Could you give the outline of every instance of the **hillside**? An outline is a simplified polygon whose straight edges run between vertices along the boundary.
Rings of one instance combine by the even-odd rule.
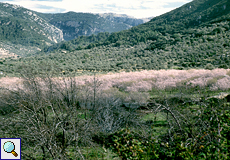
[[[56,42],[55,43],[62,41],[63,39],[62,31],[56,27],[48,23],[34,12],[25,8],[15,5],[13,5],[5,3],[0,3],[0,30],[2,34],[0,36],[0,40],[4,40],[9,41],[15,44],[30,45],[41,45],[46,43],[44,42],[50,43]]]
[[[154,18],[149,22],[145,23],[124,31],[112,33],[101,33],[95,36],[82,36],[76,39],[45,49],[50,52],[40,53],[32,57],[22,58],[18,61],[6,59],[1,65],[3,71],[13,73],[12,70],[19,72],[22,68],[20,65],[21,63],[28,64],[32,63],[41,73],[43,69],[39,69],[38,65],[44,67],[44,64],[53,72],[58,75],[70,73],[72,74],[96,70],[100,72],[116,71],[131,71],[149,69],[147,70],[170,69],[178,69],[201,68],[211,69],[216,68],[229,68],[230,56],[230,47],[229,43],[230,35],[230,10],[226,9],[230,7],[229,1],[224,0],[218,1],[208,0],[195,0],[159,17]],[[196,18],[201,16],[201,19]]]
[[[152,40],[158,42],[156,43],[161,43],[162,40],[166,38],[168,34],[173,38],[177,36],[173,34],[181,33],[179,34],[186,34],[190,32],[189,29],[194,28],[201,26],[209,25],[211,23],[223,21],[230,21],[230,10],[227,8],[230,8],[230,2],[227,0],[218,0],[220,1],[212,0],[195,0],[178,8],[172,11],[157,17],[153,18],[150,22],[134,27],[127,31],[123,31],[118,33],[112,34],[106,39],[106,43],[118,43],[136,44],[140,42],[146,42],[146,40]]]
[[[141,42],[146,43],[148,40],[155,41],[148,47],[152,49],[156,48],[160,49],[165,48],[165,44],[171,45],[177,42],[177,40],[185,35],[189,34],[193,34],[191,29],[204,26],[208,26],[212,23],[230,20],[230,10],[226,8],[230,8],[230,2],[226,0],[217,1],[209,0],[195,0],[178,8],[172,11],[162,15],[154,18],[149,22],[133,27],[131,29],[113,33],[107,37],[102,40],[93,37],[89,37],[86,39],[95,39],[91,41],[86,40],[92,44],[85,43],[87,44],[81,43],[80,38],[67,42],[64,46],[68,46],[64,48],[78,49],[81,48],[86,48],[88,49],[97,46],[103,46],[113,44],[116,46],[125,45],[135,45]],[[58,47],[63,49],[63,47],[60,45]]]
[[[3,57],[12,57],[12,55],[17,55],[13,57],[23,56],[38,52],[45,46],[60,42],[64,40],[62,31],[56,27],[50,24],[42,18],[35,13],[35,12],[19,6],[5,3],[0,3],[0,48],[8,53],[10,53]]]
[[[0,3],[0,43],[1,47],[9,52],[8,56],[3,57],[10,57],[14,54],[17,56],[28,56],[37,52],[41,50],[43,47],[50,46],[65,40],[70,40],[76,38],[80,36],[88,36],[93,34],[97,34],[101,32],[110,32],[108,33],[124,30],[145,22],[146,20],[132,18],[125,15],[106,14],[102,14],[78,13],[73,12],[53,14],[46,14],[33,11],[16,5],[12,5],[7,3]]]

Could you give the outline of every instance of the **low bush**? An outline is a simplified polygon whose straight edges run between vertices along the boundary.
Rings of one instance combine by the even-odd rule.
[[[225,159],[229,159],[230,139],[230,111],[226,111],[219,115],[217,119],[213,119],[209,128],[205,128],[201,135],[200,133],[193,137],[194,136],[189,135],[189,132],[179,133],[181,132],[175,132],[173,136],[168,139],[166,135],[154,139],[151,137],[142,137],[137,133],[128,129],[123,129],[115,133],[109,137],[109,147],[121,157],[121,159],[173,159]],[[207,111],[207,109],[202,117],[206,120],[210,120],[205,115]]]
[[[211,63],[207,63],[209,64],[206,64],[204,68],[209,70],[213,70],[215,68]]]

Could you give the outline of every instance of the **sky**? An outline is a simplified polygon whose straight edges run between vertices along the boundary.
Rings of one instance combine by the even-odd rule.
[[[170,11],[192,1],[193,0],[10,0],[6,1],[0,0],[2,2],[19,5],[26,8],[39,12],[46,13],[65,13],[70,11],[88,13],[110,13],[125,14],[137,18],[143,18],[154,17]]]

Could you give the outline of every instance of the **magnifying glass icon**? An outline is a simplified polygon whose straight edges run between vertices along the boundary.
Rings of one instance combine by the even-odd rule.
[[[8,141],[4,143],[3,147],[5,152],[10,153],[11,153],[16,157],[19,155],[13,150],[15,150],[15,146],[13,142],[9,141]]]

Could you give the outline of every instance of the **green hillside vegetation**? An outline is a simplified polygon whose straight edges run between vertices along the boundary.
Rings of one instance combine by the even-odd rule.
[[[229,10],[223,8],[223,6],[230,7],[228,1],[196,1],[196,0],[175,10],[158,17],[154,18],[149,22],[140,25],[127,30],[110,34],[108,33],[99,33],[98,35],[82,36],[76,39],[67,42],[59,43],[53,46],[45,48],[43,52],[31,57],[23,58],[16,60],[6,59],[0,64],[3,72],[12,74],[17,73],[22,69],[17,65],[30,63],[40,65],[51,63],[56,65],[54,72],[58,75],[64,72],[74,74],[77,70],[90,71],[94,70],[103,72],[124,70],[127,71],[132,71],[144,69],[178,69],[201,68],[213,69],[214,68],[229,68],[230,56],[229,57],[230,47],[229,43],[230,35],[230,31]],[[198,15],[207,18],[197,20]],[[172,18],[174,21],[168,21]],[[217,17],[217,9],[219,13]],[[204,6],[202,11],[201,6]],[[190,21],[187,20],[189,16]]]
[[[155,18],[148,22],[124,31],[112,33],[99,33],[98,35],[82,36],[76,39],[66,42],[59,43],[53,46],[44,48],[43,52],[27,58],[21,58],[17,60],[6,59],[1,62],[1,70],[9,74],[19,73],[21,69],[20,64],[30,64],[37,65],[50,64],[51,62],[57,66],[53,72],[58,75],[64,73],[74,73],[79,70],[82,71],[100,71],[104,72],[125,70],[126,71],[132,71],[144,69],[178,69],[201,68],[213,69],[214,68],[229,68],[229,52],[230,24],[229,20],[230,14],[226,8],[230,7],[230,3],[226,0],[218,1],[205,0],[199,1],[195,0],[175,10]],[[35,67],[40,71],[39,67]]]
[[[14,44],[20,44],[26,46],[36,46],[41,48],[49,43],[51,44],[54,42],[47,37],[51,36],[49,32],[49,31],[44,28],[45,25],[47,27],[46,22],[39,17],[32,14],[36,14],[32,11],[15,5],[11,5],[6,3],[0,3],[0,34],[0,40],[3,41],[8,41]],[[59,41],[60,43],[60,41],[57,37],[57,41]]]
[[[9,55],[13,54],[15,55],[14,57],[8,56],[12,58],[18,57],[16,58],[22,57],[29,56],[34,54],[41,50],[38,45],[37,47],[32,45],[31,46],[27,46],[19,44],[16,44],[9,41],[1,40],[0,43],[0,48],[4,48],[5,50],[9,51]],[[3,60],[6,58],[2,57],[0,59]]]
[[[90,36],[79,36],[81,37],[65,42],[67,41],[64,41],[60,43],[55,44],[51,46],[47,46],[42,49],[42,52],[51,52],[56,50],[63,49],[67,51],[81,50],[87,47],[87,48],[91,48],[95,47],[94,41],[102,41],[106,39],[110,34],[107,32],[101,32],[96,35],[94,34]],[[41,54],[40,52],[39,54]]]
[[[51,63],[56,65],[54,72],[58,75],[63,71],[74,74],[77,70],[92,71],[103,71],[103,72],[124,70],[125,71],[133,71],[145,69],[149,70],[154,69],[178,69],[201,68],[211,69],[218,68],[229,68],[230,57],[229,55],[230,45],[229,44],[230,32],[229,28],[230,24],[227,20],[222,22],[215,23],[194,29],[190,29],[190,33],[182,35],[178,34],[171,37],[169,34],[166,40],[171,41],[177,41],[173,44],[163,43],[158,44],[161,49],[155,48],[156,43],[150,39],[145,43],[142,42],[137,45],[129,46],[131,45],[121,45],[117,47],[116,43],[104,46],[96,47],[89,49],[83,49],[79,48],[79,50],[71,51],[66,50],[68,46],[65,46],[66,43],[62,44],[62,48],[51,53],[45,53],[30,57],[17,59],[19,60],[6,59],[0,64],[2,69],[5,73],[19,73],[21,69],[20,64],[31,64],[29,63],[40,65],[47,64],[47,65]],[[82,37],[82,39],[90,40],[91,37]],[[86,42],[82,41],[82,43],[88,43],[86,40]],[[40,70],[39,67],[36,68]]]
[[[27,45],[36,46],[40,46],[45,45],[45,42],[42,41],[45,39],[47,39],[47,41],[51,43],[51,41],[46,38],[46,37],[39,34],[30,30],[30,25],[32,26],[33,24],[26,22],[28,21],[21,20],[15,17],[16,18],[12,18],[4,17],[5,18],[0,18],[1,27],[0,28],[0,39],[3,40],[9,41],[15,44]],[[27,37],[29,38],[26,38]]]
[[[195,0],[185,5],[172,11],[162,15],[154,18],[149,22],[133,27],[131,29],[119,32],[113,33],[105,40],[101,41],[95,40],[97,41],[86,48],[94,46],[106,45],[114,43],[119,46],[123,44],[130,45],[135,45],[141,42],[145,42],[148,40],[153,40],[156,45],[152,48],[162,49],[161,44],[167,43],[168,44],[173,44],[177,42],[173,39],[179,38],[189,33],[193,34],[191,29],[193,29],[204,26],[209,25],[212,23],[223,21],[230,21],[230,11],[226,8],[230,8],[230,2],[226,0],[217,1],[203,0]],[[172,37],[171,41],[167,41],[168,36]],[[176,34],[182,34],[180,35]]]

